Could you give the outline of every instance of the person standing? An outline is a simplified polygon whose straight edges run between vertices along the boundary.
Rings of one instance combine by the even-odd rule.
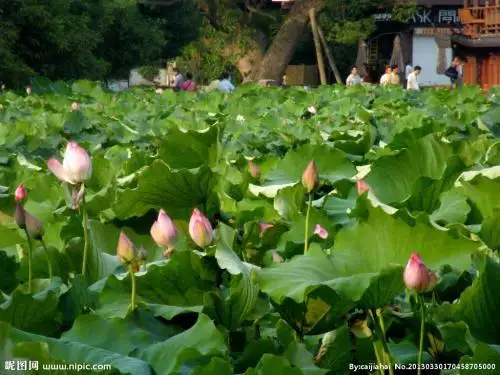
[[[235,90],[235,86],[231,83],[230,79],[230,75],[228,72],[224,72],[219,83],[219,87],[218,90],[222,92],[229,93],[233,92]]]
[[[411,66],[409,62],[406,63],[405,72],[405,79],[408,80],[409,76],[414,70],[412,66]]]
[[[380,85],[385,86],[389,83],[389,79],[391,75],[392,71],[390,66],[387,65],[385,71],[385,72],[382,76],[380,80]]]
[[[178,68],[174,68],[173,71],[175,75],[173,83],[173,87],[174,91],[180,91],[182,86],[184,82],[185,81],[183,76]]]
[[[459,75],[458,66],[460,65],[461,61],[460,57],[455,57],[452,61],[451,66],[445,71],[444,75],[450,78],[452,88],[456,88],[457,86],[457,82],[459,79]]]
[[[400,85],[400,71],[398,66],[397,65],[393,65],[392,67],[391,65],[391,73],[389,77],[389,84],[392,85]]]
[[[197,90],[196,84],[193,79],[193,74],[189,72],[185,74],[187,79],[182,85],[181,88],[183,91],[194,92]]]
[[[413,73],[410,73],[407,79],[407,89],[409,90],[420,91],[420,86],[418,78],[421,72],[421,67],[419,66],[415,66],[415,67],[412,72]]]
[[[347,77],[346,82],[346,86],[350,86],[357,85],[361,84],[361,78],[356,67],[353,67],[351,71],[351,74]]]

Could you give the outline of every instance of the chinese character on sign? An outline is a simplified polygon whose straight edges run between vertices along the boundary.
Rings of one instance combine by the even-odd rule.
[[[27,362],[28,361],[17,361],[17,370],[21,371],[22,370],[26,371],[28,369]]]
[[[16,362],[14,361],[5,361],[5,365],[4,367],[6,371],[15,371],[16,369]]]
[[[39,367],[38,361],[29,361],[29,370],[33,370],[38,371]]]
[[[458,18],[456,10],[439,10],[438,20],[438,24],[439,23],[451,24],[458,23]]]

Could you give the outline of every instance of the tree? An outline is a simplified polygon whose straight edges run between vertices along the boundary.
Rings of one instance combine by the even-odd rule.
[[[267,79],[271,79],[280,81],[292,57],[298,42],[306,27],[309,17],[309,10],[313,8],[320,10],[324,5],[324,0],[297,0],[291,10],[277,34],[274,38],[270,47],[261,61],[259,67],[254,71],[253,76],[254,80]]]

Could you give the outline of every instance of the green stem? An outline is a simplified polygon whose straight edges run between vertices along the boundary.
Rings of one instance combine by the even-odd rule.
[[[83,218],[82,223],[84,235],[84,249],[83,254],[82,271],[82,275],[85,276],[87,267],[87,262],[89,243],[88,222],[88,217],[85,206],[85,199],[86,198],[82,197],[81,206],[82,214]]]
[[[312,194],[309,194],[309,198],[306,216],[305,229],[305,235],[304,250],[304,254],[306,254],[308,250],[309,240],[309,225],[310,211],[312,204]]]
[[[419,293],[419,300],[421,307],[421,317],[420,338],[419,348],[418,361],[418,366],[417,375],[421,375],[421,368],[422,362],[423,348],[425,329],[425,304],[423,296]]]
[[[383,347],[386,355],[387,362],[389,366],[389,374],[392,375],[394,374],[393,370],[391,353],[388,345],[386,339],[386,335],[385,326],[382,313],[381,314],[382,309],[376,309],[376,314],[378,318],[378,329],[379,329]]]
[[[372,337],[373,345],[377,363],[379,366],[379,371],[381,375],[385,375],[385,371],[382,367],[382,364],[384,364],[384,360],[383,362],[382,357],[380,354],[379,349],[380,340],[377,339],[377,334],[373,336]],[[368,310],[369,313],[375,325],[376,325],[376,322],[373,314],[371,310]],[[376,332],[377,333],[377,329]]]
[[[26,229],[24,229],[27,237],[29,250],[28,248],[28,293],[32,293],[32,257],[33,251],[31,239]]]
[[[52,266],[50,260],[48,248],[47,248],[45,243],[43,240],[43,238],[41,238],[40,241],[46,253],[48,266],[49,279],[53,280],[52,279],[53,275]]]
[[[129,267],[129,271],[131,275],[131,283],[132,287],[131,296],[131,311],[134,311],[136,306],[136,281],[135,274],[132,268],[133,267]]]

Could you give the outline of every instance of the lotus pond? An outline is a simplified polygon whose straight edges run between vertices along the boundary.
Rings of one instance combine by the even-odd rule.
[[[78,374],[314,375],[319,374],[500,374],[500,140],[500,95],[471,87],[458,91],[430,89],[418,94],[397,89],[324,87],[315,90],[241,87],[229,97],[222,94],[157,93],[152,89],[133,89],[120,93],[106,92],[93,82],[81,81],[71,84],[43,82],[32,86],[32,93],[0,92],[0,373],[51,374],[66,364],[110,365],[111,369]],[[17,371],[10,365],[36,361],[40,367]],[[89,155],[90,165],[74,165]],[[72,147],[84,156],[68,155]]]

